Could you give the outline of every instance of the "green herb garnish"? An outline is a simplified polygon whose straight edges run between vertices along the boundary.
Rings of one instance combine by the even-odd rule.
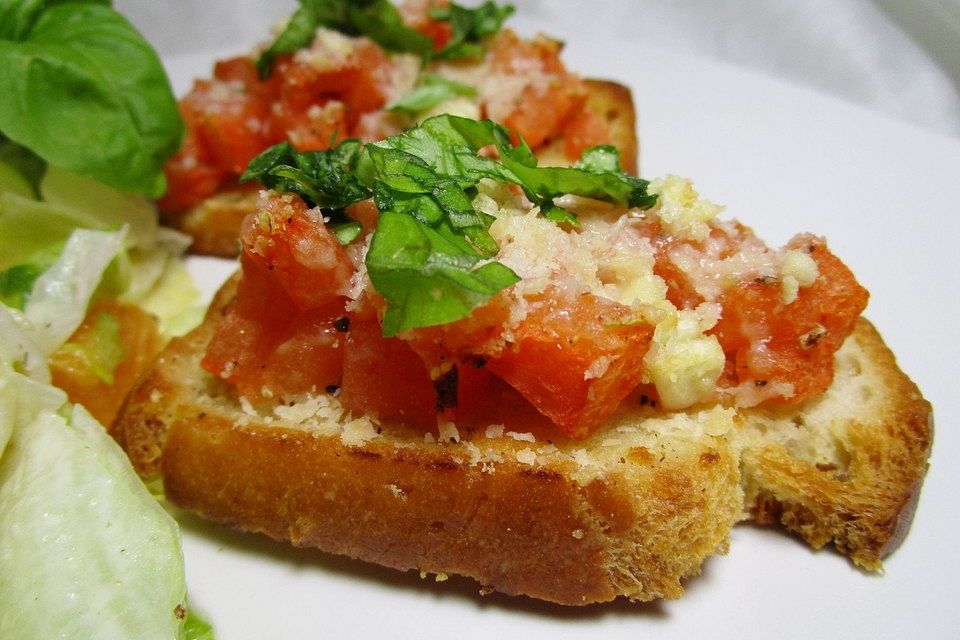
[[[261,79],[269,78],[276,57],[286,53],[291,53],[305,47],[311,43],[319,26],[327,27],[348,35],[365,35],[389,52],[414,53],[426,59],[432,52],[432,43],[428,37],[404,25],[397,9],[387,0],[300,0],[300,6],[294,13],[285,28],[268,49],[257,58],[256,65]]]
[[[489,0],[472,10],[452,2],[448,7],[434,10],[430,15],[432,19],[449,21],[452,28],[452,37],[444,48],[432,56],[437,59],[456,59],[482,56],[485,50],[482,44],[484,39],[498,32],[502,28],[503,22],[516,11],[512,5],[499,6],[494,2]]]
[[[610,146],[586,150],[578,168],[538,167],[536,158],[522,139],[514,145],[506,128],[494,123],[445,115],[431,118],[411,130],[365,146],[354,140],[345,141],[327,151],[297,153],[287,142],[270,148],[252,161],[242,180],[257,180],[276,190],[299,194],[309,205],[320,207],[340,241],[349,242],[359,235],[359,225],[346,218],[346,206],[372,196],[381,215],[365,260],[373,286],[388,301],[382,328],[385,336],[409,329],[451,322],[465,316],[498,292],[519,280],[506,266],[491,260],[500,250],[488,230],[494,218],[473,208],[478,183],[484,179],[519,185],[547,219],[575,225],[575,216],[553,203],[555,196],[574,194],[645,210],[655,204],[657,196],[646,193],[648,182],[621,172],[618,152]],[[479,155],[478,150],[492,145],[498,150],[499,160]]]
[[[476,89],[470,86],[455,82],[434,74],[426,74],[421,77],[419,84],[412,92],[385,108],[389,111],[398,111],[413,114],[424,111],[455,97],[472,97],[476,95]]]
[[[270,77],[275,59],[280,55],[294,52],[307,46],[312,42],[318,27],[326,27],[348,35],[368,37],[387,51],[418,54],[424,61],[431,59],[454,59],[480,56],[485,51],[481,41],[500,30],[505,19],[515,12],[511,5],[499,6],[490,0],[473,10],[451,2],[449,7],[431,11],[430,18],[451,22],[452,37],[442,51],[434,53],[431,40],[420,32],[403,24],[399,11],[387,0],[299,0],[299,7],[292,15],[283,31],[255,62],[261,80]]]
[[[28,148],[49,163],[70,169],[120,189],[158,198],[165,191],[164,162],[178,149],[185,129],[163,67],[155,52],[125,18],[103,1],[39,2],[35,0],[14,0],[0,3],[0,96],[0,133]]]

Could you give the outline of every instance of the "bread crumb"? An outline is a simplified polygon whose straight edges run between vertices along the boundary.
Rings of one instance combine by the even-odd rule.
[[[460,436],[455,424],[452,422],[446,421],[448,422],[439,422],[438,427],[439,441],[444,442],[460,442]]]
[[[162,396],[161,392],[157,389],[153,389],[150,394],[150,402],[157,403],[161,400]]]
[[[449,577],[448,576],[445,572],[438,572],[435,577],[435,581],[439,583],[439,582],[443,582],[447,581]]]
[[[516,453],[516,459],[520,462],[524,464],[531,465],[535,464],[537,459],[535,452],[528,448],[524,448]]]
[[[486,428],[485,432],[485,436],[490,439],[494,439],[499,438],[503,435],[505,428],[503,424],[498,424],[496,425],[490,425]]]
[[[404,491],[395,484],[390,484],[385,487],[398,499],[404,502],[407,498],[407,493]]]
[[[370,420],[365,418],[361,418],[350,421],[344,425],[340,438],[342,443],[347,446],[359,446],[379,436],[379,435]]]
[[[471,442],[467,441],[463,443],[464,448],[466,449],[470,456],[469,463],[470,466],[474,466],[480,462],[482,458],[482,453],[479,447]]]
[[[583,539],[585,534],[583,530],[578,528],[572,531],[572,537],[578,540],[579,540]]]

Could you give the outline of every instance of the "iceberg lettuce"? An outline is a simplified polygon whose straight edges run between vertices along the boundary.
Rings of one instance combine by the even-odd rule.
[[[4,522],[4,534],[0,538],[0,638],[181,638],[187,601],[179,532],[175,523],[142,484],[121,449],[83,407],[68,405],[65,393],[50,384],[42,347],[33,340],[34,329],[25,317],[0,304],[0,522]]]

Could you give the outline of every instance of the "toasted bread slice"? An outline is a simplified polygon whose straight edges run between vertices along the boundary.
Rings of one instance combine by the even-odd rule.
[[[932,441],[932,410],[915,385],[898,369],[895,358],[873,326],[863,318],[836,357],[834,382],[824,394],[795,408],[787,407],[757,408],[742,412],[744,423],[736,436],[741,458],[746,507],[753,519],[762,524],[779,524],[796,533],[816,549],[831,542],[857,564],[869,570],[880,570],[882,558],[891,553],[906,535],[926,469]]]
[[[485,587],[571,605],[608,601],[620,596],[636,600],[680,597],[684,578],[697,574],[705,557],[726,549],[730,528],[742,518],[781,523],[817,547],[831,541],[860,565],[874,569],[902,532],[924,474],[931,441],[930,407],[899,368],[874,328],[864,319],[837,355],[837,377],[827,393],[798,407],[741,409],[719,408],[669,413],[628,397],[607,427],[583,442],[526,432],[524,415],[514,424],[471,430],[445,425],[437,436],[345,413],[334,395],[307,396],[294,406],[254,407],[238,399],[231,387],[200,369],[199,362],[215,327],[235,294],[235,278],[221,289],[203,325],[169,345],[152,372],[132,395],[112,431],[144,479],[162,479],[168,499],[215,522],[399,569],[470,576]]]
[[[188,234],[193,238],[192,252],[205,255],[232,257],[237,255],[239,230],[243,218],[256,209],[257,187],[249,185],[239,185],[221,191],[186,211],[162,215],[163,222]],[[634,108],[630,88],[612,82],[588,79],[583,81],[588,93],[586,106],[606,123],[611,133],[611,144],[620,150],[623,169],[627,172],[636,175],[638,167],[638,146]],[[537,151],[541,164],[549,166],[563,166],[571,164],[564,152],[564,139],[556,139]]]

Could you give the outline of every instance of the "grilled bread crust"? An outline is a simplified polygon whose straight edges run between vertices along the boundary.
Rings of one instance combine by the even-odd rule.
[[[193,238],[192,253],[234,258],[237,254],[239,231],[243,218],[256,209],[258,188],[251,185],[238,185],[221,191],[183,212],[163,214],[163,222],[188,234]],[[638,148],[634,107],[631,92],[626,86],[607,81],[588,79],[583,81],[588,93],[586,107],[600,117],[610,129],[612,144],[620,150],[623,170],[636,176]],[[564,152],[564,139],[553,140],[538,152],[541,164],[548,166],[564,166],[570,163]]]
[[[716,408],[667,413],[629,397],[607,427],[585,441],[522,437],[517,434],[464,429],[440,441],[396,424],[377,423],[359,439],[351,430],[350,415],[319,426],[260,411],[240,402],[230,386],[201,370],[199,362],[216,324],[234,297],[236,278],[222,288],[202,326],[170,344],[151,373],[131,396],[112,431],[144,479],[162,479],[168,500],[215,522],[394,568],[473,577],[482,587],[572,605],[608,601],[621,596],[638,601],[682,596],[682,580],[698,573],[706,556],[726,550],[731,527],[743,518],[783,525],[817,547],[831,541],[858,564],[874,570],[903,533],[924,474],[931,443],[930,409],[868,321],[862,319],[837,356],[837,377],[827,393],[798,407],[740,409]]]

